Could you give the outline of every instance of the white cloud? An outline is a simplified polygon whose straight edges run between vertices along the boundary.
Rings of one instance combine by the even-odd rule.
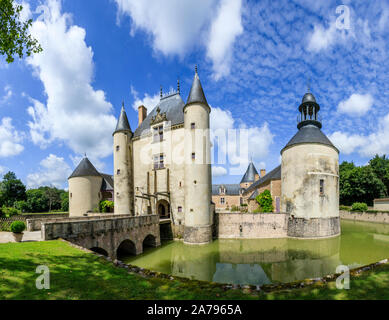
[[[337,131],[330,135],[329,134],[329,138],[332,143],[338,148],[340,152],[347,155],[353,153],[356,149],[361,147],[365,145],[367,141],[365,140],[368,140],[364,137],[357,135],[349,135],[349,134],[338,131]]]
[[[23,139],[23,134],[19,132],[13,127],[12,123],[12,119],[8,117],[4,117],[6,118],[2,118],[0,126],[0,158],[3,158],[17,155],[21,153],[24,149],[24,147],[21,143]]]
[[[34,99],[29,100],[34,104],[27,109],[32,119],[29,124],[32,141],[44,148],[56,140],[63,141],[77,154],[87,153],[96,158],[108,156],[112,151],[111,135],[117,122],[112,113],[112,105],[106,100],[104,91],[94,90],[91,84],[93,77],[93,51],[85,42],[86,33],[84,29],[71,24],[71,17],[67,13],[62,14],[60,2],[56,0],[47,0],[47,6],[38,7],[44,12],[31,26],[31,34],[40,42],[44,52],[32,56],[27,61],[33,68],[34,74],[38,76],[43,83],[47,97],[46,105]]]
[[[142,1],[136,0],[115,0],[118,7],[118,13],[121,15],[125,14],[131,17],[133,23],[131,33],[134,34],[137,29],[142,30],[152,35],[153,48],[157,51],[161,51],[165,55],[175,54],[182,55],[198,44],[201,44],[201,35],[206,25],[212,17],[216,0],[207,0],[199,2],[198,0],[163,0],[165,1],[155,0]]]
[[[367,94],[352,94],[347,100],[339,102],[338,109],[339,112],[348,114],[352,116],[361,116],[367,113],[370,109],[373,104],[374,100],[372,96],[373,95]]]
[[[341,152],[345,154],[349,154],[354,152],[358,152],[361,156],[366,157],[371,157],[377,154],[381,155],[385,154],[389,154],[389,113],[385,117],[379,120],[376,130],[367,135],[350,134],[338,131],[329,136],[330,139],[334,144]]]
[[[232,114],[229,110],[224,110],[220,108],[215,107],[212,107],[210,115],[210,124],[211,130],[226,129],[232,129],[234,126],[234,120]]]
[[[228,74],[232,55],[232,48],[236,37],[244,31],[241,22],[241,12],[242,0],[169,0],[150,0],[146,1],[132,0],[115,0],[118,7],[118,16],[126,15],[132,18],[131,33],[132,37],[139,29],[151,35],[152,46],[155,52],[160,52],[166,56],[173,55],[183,57],[192,50],[205,47],[207,56],[213,63],[214,78],[218,79]]]
[[[31,11],[30,4],[24,1],[21,2],[17,1],[18,4],[22,5],[23,8],[20,14],[20,20],[22,21],[26,21],[32,17],[32,13]]]
[[[316,52],[327,48],[335,42],[336,37],[336,33],[337,31],[335,22],[332,22],[327,30],[320,25],[316,25],[315,24],[313,33],[310,36],[308,47],[309,52],[310,51],[314,51]]]
[[[273,135],[270,130],[268,123],[265,122],[261,127],[247,127],[244,125],[237,126],[230,110],[224,110],[219,108],[213,107],[210,115],[211,135],[212,144],[218,149],[217,159],[213,159],[218,164],[226,164],[227,157],[231,166],[239,166],[230,169],[230,174],[240,174],[246,170],[251,157],[255,162],[265,158],[268,154],[270,146],[273,142]],[[266,166],[262,161],[261,165]]]
[[[34,188],[42,186],[54,186],[58,188],[62,188],[66,183],[67,179],[71,173],[71,170],[69,166],[64,160],[64,158],[55,155],[51,154],[40,162],[40,168],[38,172],[27,175],[27,188]]]
[[[209,40],[207,48],[207,56],[213,61],[214,77],[216,80],[229,74],[230,70],[230,65],[232,57],[232,48],[236,37],[243,33],[243,29],[241,21],[242,0],[222,0],[219,7],[215,20],[213,22],[211,27]]]
[[[8,85],[7,84],[4,88],[4,90],[5,94],[0,99],[0,104],[4,104],[5,103],[12,97],[13,93],[11,87]]]
[[[227,169],[223,167],[219,166],[212,166],[212,176],[216,177],[223,176],[227,174]]]
[[[1,175],[8,169],[6,167],[2,166],[0,166],[0,175]]]
[[[131,93],[134,99],[134,102],[132,106],[134,110],[138,111],[138,107],[142,105],[146,107],[149,113],[157,104],[158,104],[160,100],[160,95],[158,94],[153,95],[155,96],[150,96],[149,94],[145,93],[143,99],[139,99],[138,92],[131,85]]]

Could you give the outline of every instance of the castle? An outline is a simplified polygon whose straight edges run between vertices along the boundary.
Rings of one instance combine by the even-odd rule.
[[[322,125],[318,118],[320,107],[312,93],[305,94],[299,107],[300,119],[297,133],[281,151],[281,165],[268,173],[263,169],[258,173],[253,163],[249,164],[248,168],[239,185],[212,185],[210,153],[210,109],[203,90],[196,67],[194,78],[186,103],[181,99],[179,83],[176,92],[165,95],[161,92],[159,104],[148,114],[144,106],[138,107],[138,127],[133,133],[123,105],[113,137],[114,175],[99,173],[86,156],[69,178],[69,209],[71,218],[92,213],[102,199],[114,200],[114,214],[146,215],[154,213],[171,220],[173,234],[183,238],[184,242],[190,244],[204,244],[212,241],[215,210],[224,206],[228,195],[229,206],[247,204],[250,212],[256,206],[255,197],[265,189],[270,190],[275,204],[275,212],[287,213],[287,233],[289,237],[305,238],[330,237],[340,234],[339,207],[339,167],[338,162],[339,152],[321,130]]]

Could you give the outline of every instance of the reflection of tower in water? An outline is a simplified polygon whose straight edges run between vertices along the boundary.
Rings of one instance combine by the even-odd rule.
[[[172,265],[171,269],[173,275],[193,279],[208,281],[212,281],[214,273],[216,272],[216,264],[219,259],[219,255],[217,251],[217,247],[216,242],[209,244],[200,246],[186,245],[182,243],[177,243],[172,249],[172,259],[171,261]]]

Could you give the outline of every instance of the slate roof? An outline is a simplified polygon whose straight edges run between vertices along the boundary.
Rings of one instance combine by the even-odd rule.
[[[121,113],[118,120],[116,128],[113,134],[117,133],[118,132],[132,132],[123,104],[121,111]]]
[[[162,98],[155,108],[148,114],[146,118],[141,124],[135,131],[134,136],[137,137],[149,133],[151,120],[157,113],[157,109],[160,108],[160,114],[166,113],[167,120],[170,121],[172,126],[184,123],[184,116],[183,109],[185,104],[178,92],[167,96]]]
[[[313,94],[309,92],[307,93],[303,96],[302,103],[311,102],[315,102],[316,104],[316,100]]]
[[[212,195],[219,195],[219,189],[222,185],[225,189],[225,195],[240,195],[240,193],[242,189],[239,184],[220,184],[216,185],[212,185]]]
[[[249,200],[255,200],[255,199],[258,195],[259,194],[258,189],[256,189],[249,198]]]
[[[338,150],[319,128],[316,125],[310,124],[300,128],[298,132],[292,138],[287,144],[281,151],[281,153],[282,153],[284,149],[293,145],[305,143],[317,143],[326,145],[330,146],[334,148],[339,152]]]
[[[108,174],[100,173],[101,177],[102,175],[103,180],[101,188],[101,191],[107,191],[114,190],[114,180],[113,176]]]
[[[82,159],[82,160],[76,168],[68,179],[76,177],[89,176],[101,176],[100,174],[86,156],[85,158]]]
[[[240,183],[253,182],[255,181],[255,177],[258,173],[253,163],[251,161]]]
[[[208,105],[202,86],[198,75],[197,70],[196,70],[191,89],[187,100],[187,104],[198,102],[199,103],[203,103],[206,105]]]
[[[245,193],[253,191],[259,187],[261,185],[271,180],[280,180],[281,178],[281,165],[280,165],[274,169],[258,180],[256,181],[244,191]]]

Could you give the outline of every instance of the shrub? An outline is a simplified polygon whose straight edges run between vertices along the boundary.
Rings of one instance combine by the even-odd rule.
[[[238,207],[234,205],[231,206],[231,211],[235,212],[238,211],[239,211],[239,207]]]
[[[110,212],[113,211],[114,207],[114,201],[104,200],[100,202],[99,207],[100,211],[104,213]]]
[[[273,212],[274,208],[272,202],[273,204],[273,200],[271,194],[269,190],[266,190],[260,194],[256,197],[256,201],[258,202],[260,212],[264,212],[269,213]]]
[[[1,210],[4,216],[8,218],[15,215],[20,214],[20,211],[17,209],[16,208],[3,206]]]
[[[368,207],[366,203],[364,203],[356,202],[352,204],[352,206],[351,211],[366,212],[368,209]]]
[[[21,233],[25,230],[26,226],[24,222],[20,221],[15,221],[11,224],[10,228],[13,233]]]
[[[349,211],[351,210],[351,208],[347,206],[340,205],[339,208],[340,210]]]
[[[258,208],[252,211],[252,213],[260,213],[261,211],[259,206]]]

